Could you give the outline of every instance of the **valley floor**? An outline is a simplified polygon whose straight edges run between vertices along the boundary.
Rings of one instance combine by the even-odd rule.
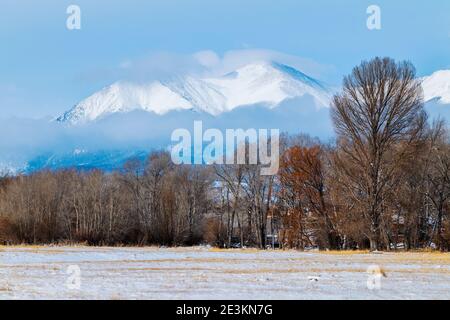
[[[379,253],[332,252],[326,253],[287,251],[223,250],[203,247],[166,249],[152,248],[104,248],[82,247],[0,247],[0,299],[450,299],[450,254],[432,253]]]

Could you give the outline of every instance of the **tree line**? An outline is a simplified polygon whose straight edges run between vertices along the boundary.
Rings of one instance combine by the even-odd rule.
[[[273,246],[284,248],[355,249],[387,250],[429,248],[450,250],[450,142],[447,127],[441,119],[431,122],[424,111],[422,90],[413,66],[407,62],[396,62],[389,58],[376,58],[358,65],[344,80],[341,92],[334,96],[331,114],[336,133],[336,141],[325,143],[305,135],[281,136],[280,167],[277,175],[261,176],[262,165],[175,165],[166,151],[154,151],[145,160],[131,159],[121,169],[111,173],[70,169],[55,171],[45,170],[27,175],[5,176],[0,179],[0,243],[86,243],[92,245],[191,245],[205,243],[222,247],[252,246],[262,248]]]

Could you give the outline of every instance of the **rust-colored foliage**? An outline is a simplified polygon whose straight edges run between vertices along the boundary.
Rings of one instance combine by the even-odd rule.
[[[320,197],[319,193],[323,191],[323,175],[322,164],[320,158],[321,149],[320,146],[315,146],[310,148],[295,146],[288,149],[282,157],[281,162],[280,178],[283,185],[298,193],[302,193],[315,200]]]
[[[331,219],[329,215],[329,206],[327,203],[325,191],[325,175],[323,163],[321,158],[323,153],[322,148],[318,145],[311,147],[292,146],[282,155],[280,172],[279,176],[280,180],[280,196],[286,208],[282,215],[283,225],[289,226],[288,230],[282,230],[282,237],[285,245],[297,247],[312,244],[327,248],[334,248],[338,245]]]

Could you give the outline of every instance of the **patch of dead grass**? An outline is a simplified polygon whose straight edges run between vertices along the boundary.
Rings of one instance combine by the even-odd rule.
[[[315,251],[315,253],[325,254],[332,255],[340,255],[344,256],[351,255],[355,255],[368,254],[371,252],[368,250],[345,250],[341,251],[337,250],[330,250],[328,251]]]
[[[0,286],[0,292],[11,292],[13,291],[9,285],[2,285],[4,286]]]

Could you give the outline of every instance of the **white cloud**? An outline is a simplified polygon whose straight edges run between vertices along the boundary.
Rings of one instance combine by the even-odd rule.
[[[89,75],[85,76],[81,79],[95,79],[96,81],[103,76],[102,82],[113,82],[121,80],[130,81],[145,82],[168,77],[184,75],[188,74],[192,75],[215,76],[223,75],[252,62],[265,61],[274,61],[286,64],[295,68],[315,78],[326,81],[333,76],[336,71],[333,66],[321,64],[311,59],[301,57],[287,54],[272,50],[262,49],[241,49],[227,51],[223,54],[219,54],[211,50],[205,50],[189,54],[181,54],[166,52],[155,52],[138,58],[125,60],[118,64],[118,66],[109,70],[95,70]]]
[[[198,52],[193,55],[201,65],[205,67],[210,68],[217,66],[220,62],[220,58],[214,51],[206,50],[207,51],[202,51]]]
[[[313,77],[321,79],[325,74],[334,72],[334,67],[321,64],[311,59],[301,57],[287,54],[272,50],[262,49],[242,49],[240,50],[233,50],[225,52],[221,59],[220,63],[216,67],[215,72],[224,74],[234,70],[244,65],[257,61],[274,61],[288,65],[293,67]]]

